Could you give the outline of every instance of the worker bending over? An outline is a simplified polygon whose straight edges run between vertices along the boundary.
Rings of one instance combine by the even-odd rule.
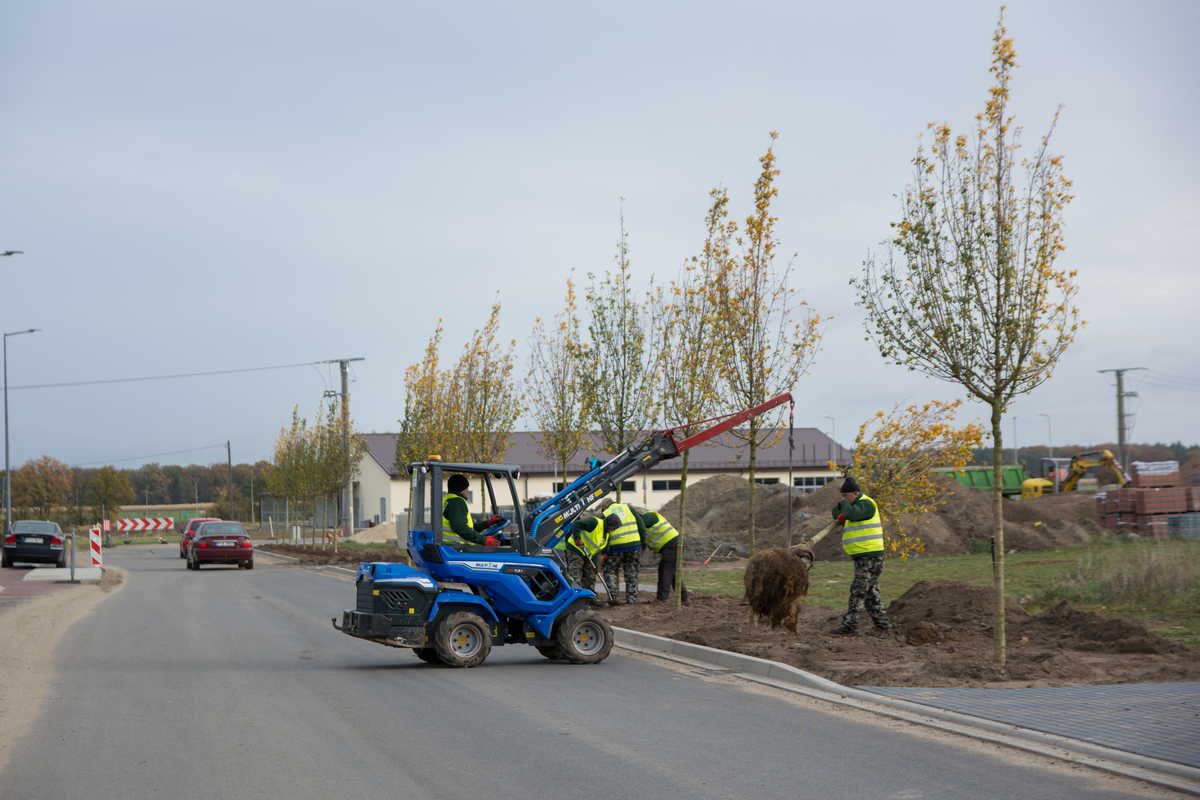
[[[626,603],[638,603],[638,577],[640,566],[640,556],[646,537],[646,531],[640,516],[627,503],[611,503],[604,510],[606,527],[613,526],[604,552],[603,573],[605,582],[614,593],[613,602],[617,602],[618,582],[618,573],[624,574]]]
[[[596,572],[595,559],[604,549],[607,544],[610,531],[608,522],[594,516],[585,516],[577,519],[568,525],[565,540],[565,553],[567,565],[567,577],[574,585],[593,591],[596,583]]]
[[[646,534],[645,543],[647,548],[659,554],[656,601],[665,601],[670,599],[674,591],[680,540],[679,533],[665,517],[655,512],[646,512],[641,517]],[[683,604],[687,604],[689,599],[687,587],[681,583],[681,598]]]

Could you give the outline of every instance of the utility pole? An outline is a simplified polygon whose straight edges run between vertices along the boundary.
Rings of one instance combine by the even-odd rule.
[[[1099,373],[1111,372],[1115,374],[1116,382],[1117,423],[1118,437],[1118,459],[1123,471],[1128,475],[1128,462],[1126,442],[1126,419],[1128,415],[1124,409],[1124,401],[1126,397],[1137,397],[1137,392],[1124,392],[1123,374],[1130,371],[1147,370],[1143,367],[1135,367],[1133,368],[1121,368],[1098,370]]]
[[[227,455],[227,464],[228,468],[227,479],[228,488],[227,491],[227,499],[231,516],[236,516],[236,512],[233,495],[233,475],[231,453],[231,443],[228,439],[226,443]]]
[[[348,539],[354,535],[353,475],[355,465],[349,464],[351,451],[350,442],[348,377],[348,365],[352,362],[365,360],[364,356],[341,359],[332,359],[324,363],[339,363],[341,382],[341,408],[343,431],[343,442],[346,460],[349,469],[345,490],[345,500],[343,504],[343,536]]]
[[[1048,446],[1049,450],[1048,457],[1053,459],[1054,455],[1053,437],[1052,434],[1051,415],[1045,413],[1038,414],[1046,419],[1048,432]]]

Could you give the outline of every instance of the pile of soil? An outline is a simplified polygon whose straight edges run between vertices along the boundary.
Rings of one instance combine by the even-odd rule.
[[[719,558],[748,557],[749,482],[736,476],[717,475],[687,488],[685,531],[690,559],[704,559],[716,550]],[[1083,543],[1104,532],[1099,524],[1093,496],[1070,494],[1004,501],[1006,550],[1030,551]],[[936,477],[944,492],[944,504],[934,512],[902,518],[906,531],[921,538],[930,554],[966,553],[986,545],[992,536],[993,503],[990,493],[965,487],[946,475]],[[840,499],[837,481],[809,494],[780,484],[757,487],[756,547],[788,545],[788,517],[790,512],[792,542],[809,539],[831,522],[830,510]],[[814,547],[818,560],[843,558],[838,535],[829,535]],[[679,527],[680,505],[678,495],[663,507],[662,513]]]
[[[385,544],[363,547],[341,548],[335,553],[332,547],[324,547],[309,545],[272,544],[258,546],[260,550],[297,558],[302,565],[318,565],[331,564],[356,566],[360,563],[377,561],[404,562],[408,560],[405,551],[392,545]]]
[[[356,543],[371,544],[391,542],[396,541],[396,525],[393,521],[357,531],[350,539]]]
[[[799,635],[753,623],[745,600],[726,596],[695,596],[687,607],[654,602],[644,593],[640,604],[613,606],[602,613],[615,625],[786,663],[846,685],[1015,688],[1153,681],[1200,681],[1200,658],[1188,648],[1153,633],[1136,623],[1081,611],[1064,604],[1033,616],[1014,602],[1007,604],[1008,649],[1006,669],[995,666],[992,621],[995,593],[990,589],[957,582],[921,581],[887,608],[896,630],[889,636],[835,636],[827,632],[840,622],[838,611],[807,606],[800,615]],[[868,630],[871,624],[864,614],[861,621]]]

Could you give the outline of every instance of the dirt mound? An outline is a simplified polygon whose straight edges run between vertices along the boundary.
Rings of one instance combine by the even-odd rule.
[[[390,522],[377,525],[373,527],[361,530],[354,534],[351,540],[357,543],[371,544],[376,543],[392,542],[396,540],[396,526],[394,522]]]
[[[991,587],[981,587],[955,581],[920,581],[889,605],[888,616],[894,623],[906,629],[926,622],[954,627],[968,627],[975,630],[992,630],[996,604],[996,591]],[[1009,626],[1027,620],[1030,616],[1015,600],[1008,598],[1006,604],[1006,616]]]
[[[1061,647],[1078,650],[1114,653],[1181,654],[1190,652],[1186,647],[1151,632],[1139,623],[1121,619],[1108,619],[1097,614],[1076,609],[1064,602],[1032,618],[1020,628],[1020,634],[1031,637],[1040,635],[1049,638]]]
[[[268,553],[273,552],[296,558],[302,565],[318,565],[331,564],[356,566],[360,563],[377,561],[404,562],[408,561],[405,551],[394,546],[384,544],[364,547],[341,548],[335,553],[332,548],[324,548],[308,545],[271,544],[258,547]]]
[[[684,529],[691,557],[704,558],[719,547],[722,557],[749,557],[747,537],[750,485],[744,478],[721,474],[688,486]],[[1072,494],[1004,501],[1006,549],[1027,551],[1085,542],[1101,530],[1091,495]],[[944,491],[944,505],[934,512],[900,518],[907,531],[922,538],[929,554],[965,553],[986,546],[992,537],[993,515],[992,496],[985,491],[964,487],[950,476],[934,476]],[[786,546],[789,542],[788,520],[791,515],[791,543],[806,541],[831,522],[829,510],[840,500],[839,483],[835,481],[810,494],[782,485],[758,486],[757,495],[756,547]],[[814,546],[817,559],[844,558],[836,532]],[[679,496],[663,506],[662,513],[680,527]]]

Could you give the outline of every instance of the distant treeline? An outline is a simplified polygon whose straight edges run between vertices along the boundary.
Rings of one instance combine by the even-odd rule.
[[[266,489],[267,478],[274,468],[270,462],[260,461],[254,464],[235,464],[232,469],[233,505],[229,505],[226,495],[230,472],[227,464],[197,465],[164,465],[153,463],[136,468],[120,469],[110,466],[95,468],[72,467],[49,456],[44,456],[27,462],[12,472],[12,501],[14,518],[33,517],[77,524],[113,515],[119,506],[190,504],[217,506],[233,519],[239,513],[249,514],[251,494],[257,499]]]

